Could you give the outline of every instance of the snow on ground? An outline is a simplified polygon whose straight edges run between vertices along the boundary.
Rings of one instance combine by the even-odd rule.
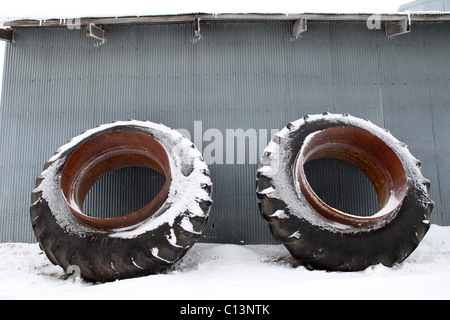
[[[0,299],[133,299],[194,300],[246,300],[357,299],[450,299],[450,227],[433,225],[417,249],[402,263],[391,268],[378,265],[359,272],[338,272],[310,271],[301,266],[297,266],[285,248],[280,245],[248,245],[210,244],[198,243],[177,263],[166,274],[156,275],[101,284],[87,283],[78,278],[66,276],[60,267],[52,265],[36,244],[12,243],[0,243]]]

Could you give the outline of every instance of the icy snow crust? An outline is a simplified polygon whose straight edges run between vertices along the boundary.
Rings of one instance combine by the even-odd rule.
[[[160,124],[144,121],[131,120],[129,121],[119,121],[109,124],[105,124],[86,131],[82,134],[73,138],[59,149],[48,161],[49,166],[41,174],[42,183],[32,192],[41,193],[41,197],[47,201],[53,215],[61,227],[68,233],[74,233],[80,236],[86,236],[93,233],[92,229],[81,224],[72,216],[65,203],[61,188],[61,175],[57,172],[60,167],[67,159],[69,151],[79,146],[84,139],[111,128],[126,126],[135,126],[152,136],[168,151],[172,178],[167,200],[153,216],[137,225],[108,232],[110,237],[129,239],[155,229],[166,223],[172,227],[175,219],[181,213],[190,212],[190,216],[206,216],[197,203],[201,200],[212,201],[207,191],[201,187],[205,185],[212,185],[211,181],[206,173],[210,172],[200,153],[186,137],[177,131]],[[186,215],[180,226],[189,232],[193,232],[194,228]],[[192,162],[193,171],[185,177],[183,173],[183,167],[187,162]],[[176,243],[176,239],[167,239],[169,240]],[[96,229],[96,233],[101,232]]]
[[[419,160],[412,156],[408,149],[406,144],[398,140],[388,131],[377,126],[368,120],[355,117],[350,115],[334,114],[318,114],[316,115],[309,115],[292,122],[276,134],[264,151],[263,155],[268,155],[269,160],[263,156],[258,172],[272,179],[273,187],[264,190],[260,193],[266,193],[270,197],[282,199],[285,201],[290,212],[300,218],[305,220],[318,227],[335,232],[354,233],[373,230],[382,227],[385,223],[372,226],[369,228],[356,228],[325,219],[320,214],[311,214],[313,211],[299,193],[298,180],[291,181],[295,188],[290,185],[286,185],[286,181],[290,181],[290,176],[295,177],[295,172],[289,173],[284,170],[294,169],[282,165],[288,162],[288,155],[282,152],[283,147],[283,143],[291,132],[297,130],[306,123],[326,120],[332,123],[338,123],[342,125],[354,126],[365,130],[378,137],[383,141],[396,153],[404,167],[408,180],[408,189],[413,188],[420,189],[424,195],[429,193],[423,183],[429,181],[422,176],[418,163]],[[382,216],[394,208],[400,205],[400,201],[391,194],[389,201],[382,209],[373,216]],[[314,132],[307,136],[300,151],[301,152],[307,141],[313,137],[318,132]],[[430,199],[419,199],[419,201],[425,208]],[[276,215],[281,218],[287,218],[287,215],[278,214]],[[395,219],[395,212],[390,219]],[[299,199],[302,206],[299,207]]]
[[[390,268],[380,265],[372,266],[363,271],[353,272],[343,272],[309,271],[304,266],[295,266],[295,261],[283,245],[233,245],[196,243],[167,273],[117,281],[102,284],[85,282],[78,277],[65,275],[61,268],[52,264],[40,250],[38,244],[12,243],[0,243],[0,299],[122,299],[187,300],[205,299],[246,300],[355,299],[405,300],[450,299],[450,227],[432,225],[420,245],[405,261]]]

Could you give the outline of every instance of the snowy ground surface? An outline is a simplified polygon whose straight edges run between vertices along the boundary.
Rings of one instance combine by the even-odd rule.
[[[196,300],[258,300],[343,299],[450,299],[450,228],[433,225],[417,249],[402,264],[389,268],[378,265],[359,272],[348,273],[340,272],[309,271],[295,263],[283,246],[275,245],[234,245],[197,243],[167,274],[156,275],[101,284],[86,283],[78,278],[66,276],[60,267],[52,265],[36,244],[10,243],[0,244],[0,299],[145,299]]]

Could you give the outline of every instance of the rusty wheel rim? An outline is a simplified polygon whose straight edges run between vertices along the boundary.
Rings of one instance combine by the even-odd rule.
[[[63,168],[61,176],[61,187],[65,202],[73,216],[86,226],[96,229],[110,230],[134,226],[154,215],[167,199],[171,180],[170,162],[167,153],[161,144],[151,136],[142,132],[127,130],[118,130],[101,134],[86,141],[71,154]],[[155,170],[164,175],[166,180],[164,186],[155,198],[144,207],[127,215],[115,218],[100,219],[87,216],[82,211],[84,200],[88,192],[98,179],[111,171],[128,166],[144,166]]]
[[[355,227],[368,227],[385,224],[393,218],[400,208],[407,191],[407,180],[405,171],[401,161],[396,153],[382,140],[368,131],[360,128],[347,126],[339,126],[325,129],[311,134],[306,140],[295,160],[294,169],[295,183],[297,187],[297,191],[306,201],[309,206],[317,213],[328,220]],[[378,212],[370,216],[355,216],[338,210],[330,206],[317,196],[307,180],[304,170],[304,166],[307,162],[321,158],[333,158],[345,161],[359,168],[371,181],[376,191],[378,198]]]

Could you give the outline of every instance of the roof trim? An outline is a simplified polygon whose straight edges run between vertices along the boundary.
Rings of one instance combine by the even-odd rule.
[[[41,27],[64,26],[70,26],[69,21],[76,20],[80,26],[92,24],[103,25],[135,24],[170,23],[176,23],[193,22],[197,19],[204,21],[296,21],[300,19],[305,18],[310,21],[366,21],[374,15],[369,13],[341,14],[322,14],[312,13],[290,14],[261,14],[257,13],[243,14],[223,14],[193,13],[192,14],[172,15],[142,16],[114,17],[89,17],[73,19],[58,19],[36,20],[16,20],[4,22],[2,26],[9,27]],[[407,18],[411,21],[417,22],[424,21],[450,21],[450,12],[436,13],[425,13],[404,13],[384,14],[374,14],[380,16],[381,21],[398,21]]]

